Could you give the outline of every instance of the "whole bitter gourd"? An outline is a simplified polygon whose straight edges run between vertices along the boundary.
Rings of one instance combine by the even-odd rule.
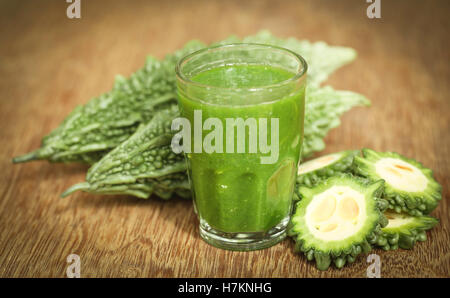
[[[289,49],[290,50],[301,55],[308,62],[308,84],[314,86],[318,86],[327,79],[329,75],[344,65],[352,61],[356,58],[357,54],[355,50],[347,47],[331,46],[322,41],[312,43],[306,40],[300,40],[293,38],[281,39],[283,38],[278,38],[266,30],[263,30],[258,33],[244,38],[242,42],[251,43],[256,43],[273,45]]]
[[[310,261],[315,260],[317,268],[326,271],[333,262],[338,269],[342,267],[347,263],[352,263],[360,253],[368,253],[372,248],[367,238],[373,238],[387,224],[387,220],[383,215],[379,197],[382,193],[383,187],[383,181],[381,180],[371,183],[360,178],[347,174],[341,174],[322,181],[313,187],[299,186],[298,193],[300,200],[295,205],[295,210],[292,216],[288,233],[295,241],[295,251],[303,252]]]
[[[398,213],[386,211],[384,214],[389,221],[387,226],[381,229],[381,233],[377,236],[378,240],[373,245],[381,247],[385,250],[394,250],[399,248],[408,249],[412,249],[417,241],[423,242],[427,240],[426,231],[431,229],[439,222],[436,218],[429,216],[413,216],[403,213]]]
[[[138,128],[135,134],[110,152],[102,159],[91,167],[88,171],[85,182],[75,185],[62,194],[63,197],[78,190],[102,194],[127,194],[142,198],[148,198],[153,192],[164,199],[170,198],[174,192],[184,197],[189,195],[189,186],[185,174],[186,165],[183,155],[173,153],[170,147],[165,145],[171,141],[172,135],[170,128],[172,120],[178,115],[178,109],[176,105],[168,109],[157,112],[149,123]]]
[[[310,187],[316,184],[321,181],[337,174],[337,173],[341,173],[350,172],[353,161],[354,156],[358,154],[360,150],[347,150],[339,152],[330,154],[323,156],[301,163],[298,169],[297,183],[301,186],[302,185]]]
[[[388,208],[398,213],[404,212],[414,216],[420,216],[424,214],[428,214],[435,209],[441,199],[442,186],[433,178],[432,170],[425,167],[420,163],[414,160],[393,152],[379,152],[369,149],[362,149],[363,157],[359,156],[355,157],[353,166],[356,173],[373,181],[381,179],[385,180],[385,189],[383,197],[389,202]]]

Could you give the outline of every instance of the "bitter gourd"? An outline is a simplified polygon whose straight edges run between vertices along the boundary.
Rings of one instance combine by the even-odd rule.
[[[47,136],[43,138],[41,147],[33,152],[13,159],[14,163],[40,159],[46,159],[53,162],[83,162],[92,163],[98,160],[101,156],[127,139],[135,132],[140,123],[146,123],[151,119],[156,111],[167,108],[171,105],[176,104],[176,79],[174,73],[175,64],[182,57],[205,46],[204,44],[198,41],[191,41],[182,49],[160,61],[150,56],[143,67],[127,79],[119,75],[111,91],[89,101],[86,105],[77,107],[59,126]]]
[[[44,159],[54,162],[85,162],[91,164],[132,135],[140,124],[148,122],[156,111],[166,108],[176,102],[176,92],[174,68],[177,61],[183,56],[205,46],[202,42],[192,41],[182,49],[167,57],[162,62],[150,57],[143,68],[134,73],[128,79],[119,76],[111,91],[89,101],[86,105],[76,108],[58,127],[42,140],[41,148],[25,155],[14,158],[13,162],[24,162],[32,160]],[[318,85],[327,78],[329,74],[341,66],[353,60],[356,56],[355,50],[349,48],[329,46],[322,42],[312,43],[291,38],[285,40],[276,38],[267,31],[263,31],[255,35],[244,38],[245,42],[265,43],[287,47],[303,55],[308,62],[308,80],[310,85]],[[338,125],[338,121],[328,122],[328,115],[324,114],[320,125],[324,127],[318,128],[320,138],[320,132]],[[315,142],[305,142],[306,150],[321,150],[324,146],[323,141],[316,138]],[[230,37],[220,43],[241,42],[238,37]],[[312,132],[317,133],[314,127]]]
[[[381,247],[385,250],[394,250],[398,248],[411,249],[417,241],[427,241],[426,231],[434,227],[438,223],[438,219],[430,216],[413,216],[403,213],[387,212],[383,213],[389,221],[387,226],[381,229],[381,233],[378,235],[377,240],[374,245]]]
[[[304,185],[310,187],[316,184],[322,180],[326,179],[339,173],[344,173],[350,171],[353,161],[354,156],[358,154],[360,150],[348,150],[322,156],[302,163],[301,163],[298,169],[297,183],[300,185]]]
[[[63,197],[78,190],[102,194],[127,194],[147,199],[153,192],[164,199],[170,198],[174,192],[185,197],[189,188],[185,173],[186,164],[183,155],[173,153],[170,147],[165,145],[171,142],[172,134],[170,128],[172,120],[178,115],[178,109],[176,105],[168,109],[159,111],[148,124],[141,126],[127,141],[122,143],[89,169],[86,178],[86,182],[75,185],[62,194]]]
[[[370,105],[370,101],[362,95],[349,91],[335,90],[329,86],[319,88],[311,86],[308,86],[306,92],[304,128],[304,137],[302,149],[302,158],[309,157],[312,153],[322,151],[325,147],[324,139],[330,130],[340,125],[340,116],[345,112],[356,106],[366,106]]]
[[[312,85],[317,87],[328,78],[329,75],[339,68],[355,59],[357,54],[355,50],[347,47],[331,46],[322,41],[313,43],[306,40],[300,40],[293,38],[282,39],[275,36],[266,30],[263,30],[252,36],[245,37],[242,42],[268,44],[286,48],[301,55],[308,62],[308,84]]]
[[[381,179],[385,180],[385,189],[383,197],[387,200],[389,204],[388,209],[391,209],[398,213],[404,212],[414,216],[419,216],[424,214],[428,214],[435,209],[441,199],[441,195],[442,187],[433,177],[432,171],[413,159],[409,159],[399,154],[392,152],[379,152],[369,149],[362,149],[363,157],[355,156],[354,163],[354,170],[357,174],[375,181]]]
[[[93,193],[124,194],[129,194],[143,198],[147,198],[152,192],[164,198],[168,198],[173,192],[180,194],[178,189],[180,184],[184,186],[188,185],[188,180],[186,172],[186,166],[182,154],[172,156],[170,144],[170,127],[172,119],[177,115],[175,106],[171,113],[161,114],[165,117],[156,116],[149,125],[144,126],[129,139],[120,145],[120,148],[128,148],[129,152],[135,152],[134,147],[142,148],[153,142],[159,144],[158,150],[152,149],[152,155],[147,158],[143,156],[136,156],[122,149],[118,155],[118,149],[111,151],[89,169],[86,180],[89,184],[81,184],[70,189],[63,195],[67,195],[77,190],[82,190]],[[352,106],[366,104],[367,100],[362,95],[349,95],[349,91],[337,91],[329,87],[322,88],[308,87],[306,94],[306,110],[305,131],[312,132],[304,137],[306,143],[318,144],[322,137],[328,130],[327,126],[320,125],[325,121],[335,123],[341,113]],[[177,169],[180,173],[174,185],[170,184],[163,189],[167,190],[167,194],[155,191],[159,184],[158,175],[163,176],[168,180],[167,173],[174,173]],[[135,191],[131,192],[126,186],[132,190],[134,183],[142,184],[138,181],[141,175],[151,176],[151,189],[144,193]],[[111,192],[111,183],[104,183],[109,179],[113,181],[125,170],[128,183],[114,188],[115,192]],[[132,164],[135,159],[142,159],[139,169],[147,169],[142,171],[129,171],[125,168],[125,164]],[[163,127],[166,137],[161,138],[162,132],[154,133],[155,122],[160,122],[158,127]],[[302,150],[304,154],[309,154],[321,147],[307,146]],[[159,163],[167,155],[177,161],[176,166],[169,162]],[[143,134],[148,139],[140,144],[138,140]],[[158,162],[158,171],[154,172],[153,165],[158,160]],[[183,197],[189,197],[189,193],[185,187]],[[153,153],[162,155],[153,156]]]
[[[295,241],[295,251],[304,253],[309,261],[315,260],[317,268],[321,270],[327,270],[333,261],[337,268],[341,268],[347,263],[352,263],[360,253],[368,253],[372,248],[367,239],[375,236],[387,222],[381,210],[378,198],[383,189],[383,179],[372,183],[348,174],[341,174],[322,181],[313,187],[299,186],[298,193],[301,199],[295,205],[295,210],[292,216],[288,233]]]

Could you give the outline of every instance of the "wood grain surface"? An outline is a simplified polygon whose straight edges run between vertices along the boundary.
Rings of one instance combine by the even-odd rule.
[[[356,61],[333,74],[327,83],[337,88],[360,92],[372,100],[372,107],[354,109],[342,118],[342,125],[328,134],[326,153],[353,148],[369,147],[378,150],[398,152],[420,161],[434,170],[435,176],[443,186],[443,200],[433,214],[440,219],[440,224],[429,233],[427,242],[416,245],[412,251],[400,250],[391,252],[375,251],[381,258],[381,277],[450,277],[449,189],[450,183],[450,129],[449,70],[450,1],[382,1],[382,19],[367,19],[365,0],[339,1],[92,1],[82,0],[82,19],[67,19],[65,1],[12,1],[0,1],[0,238],[0,277],[65,277],[69,253],[81,256],[81,277],[365,277],[368,264],[363,255],[352,265],[340,270],[319,271],[303,257],[293,252],[293,241],[287,240],[269,249],[252,252],[232,252],[211,247],[200,239],[191,201],[176,199],[166,202],[155,198],[143,200],[125,196],[103,196],[78,193],[62,200],[58,196],[68,187],[83,180],[88,166],[73,164],[53,164],[42,162],[13,165],[10,158],[30,151],[40,146],[40,139],[58,125],[73,108],[110,89],[116,74],[128,75],[142,66],[148,53],[160,58],[195,38],[209,43],[237,33],[241,37],[267,28],[280,37],[295,37],[353,47],[359,55]]]

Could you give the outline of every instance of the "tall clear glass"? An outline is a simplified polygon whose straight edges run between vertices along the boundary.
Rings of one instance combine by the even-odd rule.
[[[207,242],[216,247],[234,250],[252,250],[265,248],[274,245],[284,238],[290,217],[292,198],[303,138],[304,106],[307,64],[301,56],[287,49],[261,44],[228,44],[203,49],[185,57],[178,62],[176,70],[180,112],[185,124],[177,126],[185,131],[181,143],[185,151],[194,204],[200,223],[200,235]]]

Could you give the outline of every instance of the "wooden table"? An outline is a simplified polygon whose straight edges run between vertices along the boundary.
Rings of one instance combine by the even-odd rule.
[[[0,277],[64,277],[68,264],[65,260],[69,254],[78,254],[81,259],[81,276],[89,277],[365,277],[368,264],[362,255],[356,263],[341,270],[332,269],[321,273],[302,256],[293,253],[293,242],[289,239],[267,250],[251,252],[234,252],[217,249],[208,245],[199,238],[191,201],[176,199],[166,202],[156,198],[144,200],[123,196],[100,196],[78,193],[66,199],[59,199],[61,192],[71,185],[83,180],[87,167],[83,165],[40,162],[16,165],[11,164],[12,157],[39,147],[41,137],[55,128],[74,107],[110,89],[116,74],[128,75],[140,67],[148,53],[160,57],[180,47],[194,37],[210,43],[233,34],[244,36],[266,28],[282,38],[291,36],[353,47],[360,53],[356,62],[336,72],[327,82],[336,88],[356,91],[367,95],[373,102],[372,108],[356,108],[342,117],[342,125],[332,131],[326,139],[327,147],[324,153],[353,148],[369,147],[378,150],[395,151],[420,161],[434,170],[436,179],[443,185],[443,201],[432,214],[440,219],[440,225],[428,233],[429,241],[417,244],[412,251],[399,250],[391,252],[375,251],[381,258],[381,276],[386,277],[450,277],[449,211],[450,161],[449,38],[449,1],[382,1],[382,19],[368,19],[366,15],[366,1],[163,1],[82,1],[82,19],[66,18],[66,2],[50,1],[0,1],[0,141],[0,167],[2,171],[0,183]]]

